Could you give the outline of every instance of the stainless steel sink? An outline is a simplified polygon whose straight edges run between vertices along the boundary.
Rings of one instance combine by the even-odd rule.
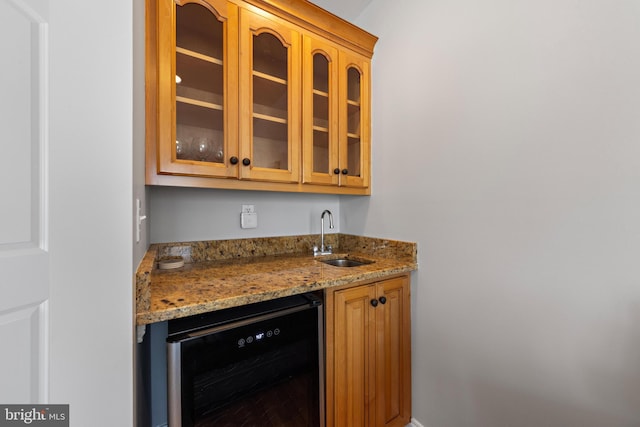
[[[338,259],[333,259],[321,260],[321,262],[334,266],[339,267],[355,267],[364,265],[372,263],[373,261],[359,259],[343,258],[336,258]]]

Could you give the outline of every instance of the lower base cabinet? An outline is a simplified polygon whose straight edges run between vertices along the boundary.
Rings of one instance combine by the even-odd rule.
[[[326,335],[326,423],[327,427],[365,427],[404,426],[410,422],[411,412],[410,282],[408,274],[398,277],[325,291]]]

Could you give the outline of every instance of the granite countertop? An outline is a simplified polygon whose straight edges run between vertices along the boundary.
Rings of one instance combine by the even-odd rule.
[[[334,246],[334,254],[314,258],[311,249],[318,236],[291,236],[276,238],[266,238],[159,244],[151,245],[136,273],[137,309],[137,324],[142,325],[311,291],[410,272],[417,269],[417,249],[415,243],[340,234],[326,235],[327,243]],[[346,257],[374,262],[356,267],[337,267],[322,263],[321,259]],[[169,256],[182,256],[185,261],[185,266],[171,270],[159,270],[156,266],[157,260]]]

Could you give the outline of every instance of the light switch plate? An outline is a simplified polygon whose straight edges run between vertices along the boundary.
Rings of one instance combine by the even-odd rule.
[[[142,204],[140,199],[136,199],[136,243],[139,243],[141,238],[142,228],[142,221],[147,219],[146,215],[142,215]]]
[[[257,228],[257,213],[248,213],[244,212],[246,213],[241,213],[241,228],[245,229],[252,228]]]

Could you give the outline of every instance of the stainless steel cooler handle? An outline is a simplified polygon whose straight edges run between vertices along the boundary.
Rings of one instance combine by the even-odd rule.
[[[258,316],[236,321],[218,326],[213,327],[191,332],[181,335],[179,339],[176,339],[175,343],[185,342],[186,341],[208,335],[244,326],[287,315],[293,313],[308,310],[316,307],[315,306],[309,305],[302,305]]]

